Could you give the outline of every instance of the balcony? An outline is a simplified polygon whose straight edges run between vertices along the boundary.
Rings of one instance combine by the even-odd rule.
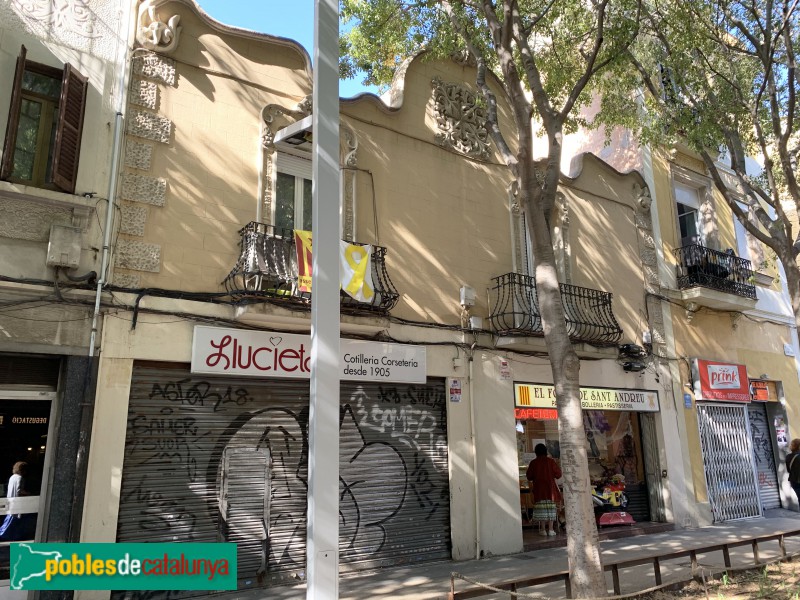
[[[297,256],[293,231],[257,222],[251,222],[240,230],[240,246],[241,252],[238,262],[222,283],[233,297],[241,300],[243,305],[261,300],[286,308],[310,308],[311,293],[299,291],[297,284],[298,276]],[[380,316],[386,315],[397,303],[399,296],[390,279],[386,269],[385,259],[387,251],[385,247],[372,245],[372,277],[375,294],[370,302],[361,302],[340,291],[341,313]]]
[[[714,250],[698,244],[692,244],[673,250],[677,263],[677,287],[681,292],[682,299],[686,302],[692,302],[702,306],[726,310],[742,310],[754,307],[757,299],[756,288],[754,283],[755,275],[750,261],[725,252]]]
[[[596,346],[616,346],[622,336],[622,330],[615,318],[612,309],[612,293],[566,284],[560,284],[561,296],[565,311],[567,328],[570,338],[574,342],[582,342]],[[502,336],[519,336],[540,337],[544,335],[534,278],[529,276],[517,273],[509,273],[493,279],[493,308],[490,319],[493,330]]]

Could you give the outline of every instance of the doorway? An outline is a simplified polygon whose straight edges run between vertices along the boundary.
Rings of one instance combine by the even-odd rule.
[[[13,399],[0,395],[0,583],[8,582],[10,571],[10,543],[21,541],[33,541],[36,535],[46,455],[48,450],[48,429],[50,425],[52,404],[51,400],[17,398]]]

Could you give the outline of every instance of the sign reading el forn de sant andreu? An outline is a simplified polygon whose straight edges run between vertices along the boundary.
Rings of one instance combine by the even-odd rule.
[[[191,369],[192,373],[291,378],[310,378],[311,337],[306,335],[197,326],[194,330]],[[410,383],[426,383],[426,350],[421,346],[340,339],[340,378],[347,380]]]
[[[586,388],[580,388],[582,409],[587,410],[604,410],[650,412],[659,412],[659,407],[658,395],[656,391],[625,389]],[[515,383],[515,403],[517,407],[533,407],[553,409],[556,407],[556,399],[553,386],[548,384],[533,384]]]
[[[694,384],[695,400],[711,400],[731,402],[751,402],[750,386],[745,365],[741,365],[704,360],[695,358],[692,362],[692,368]]]

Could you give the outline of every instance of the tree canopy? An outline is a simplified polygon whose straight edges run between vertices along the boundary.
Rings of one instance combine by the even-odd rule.
[[[797,266],[796,214],[800,205],[800,191],[797,180],[797,157],[800,147],[797,125],[798,74],[796,64],[799,13],[797,0],[724,0],[696,2],[661,0],[645,5],[644,32],[630,52],[631,63],[647,92],[637,128],[643,141],[664,147],[684,142],[702,157],[713,180],[736,216],[751,235],[771,248],[784,264],[796,316],[800,307],[800,271]]]

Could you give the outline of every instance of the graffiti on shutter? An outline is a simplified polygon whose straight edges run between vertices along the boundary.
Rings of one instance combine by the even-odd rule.
[[[224,377],[193,377],[185,367],[135,366],[131,388],[117,537],[120,542],[158,541],[237,542],[240,589],[302,579],[305,570],[309,391],[307,382],[292,380],[259,380]],[[425,385],[342,382],[340,417],[340,568],[341,572],[451,558],[446,410],[444,380],[432,380]],[[146,597],[129,591],[113,597]]]

